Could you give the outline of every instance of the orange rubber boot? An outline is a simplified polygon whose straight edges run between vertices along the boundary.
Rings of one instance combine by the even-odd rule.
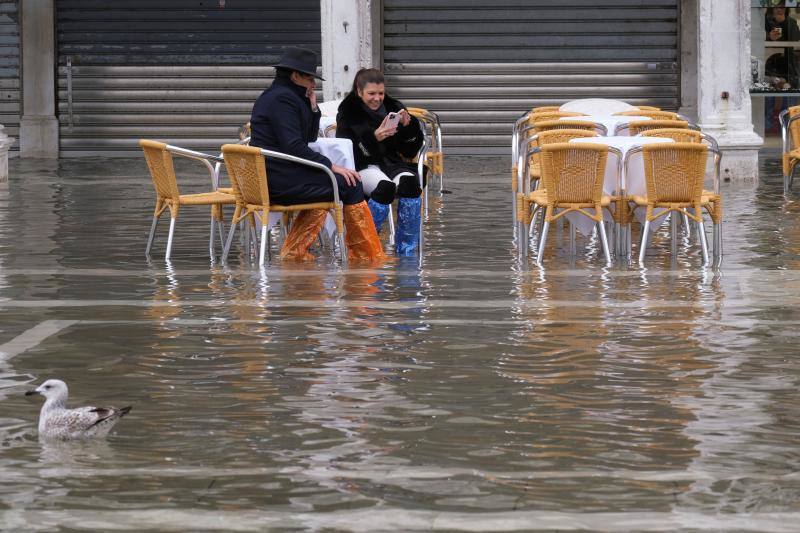
[[[371,262],[385,260],[385,255],[366,201],[363,201],[357,204],[344,206],[344,222],[346,231],[345,236],[349,259],[356,261],[366,261]]]
[[[310,209],[301,211],[294,221],[286,238],[280,253],[281,258],[285,260],[304,261],[311,261],[316,258],[308,250],[316,240],[324,224],[327,211],[323,209]]]

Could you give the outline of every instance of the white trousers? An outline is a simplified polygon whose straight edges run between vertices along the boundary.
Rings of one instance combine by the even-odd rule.
[[[364,192],[367,196],[371,196],[371,194],[382,180],[391,181],[398,187],[400,179],[403,176],[414,176],[414,174],[410,172],[401,172],[392,179],[391,179],[376,165],[369,165],[368,167],[358,172],[360,173],[361,179]]]

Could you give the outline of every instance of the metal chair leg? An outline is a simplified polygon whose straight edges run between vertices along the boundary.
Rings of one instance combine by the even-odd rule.
[[[209,249],[209,256],[212,262],[215,260],[214,248],[215,232],[215,221],[212,215],[210,225]]]
[[[549,229],[549,223],[545,220],[540,238],[536,261],[537,265],[542,266],[543,255],[546,243],[547,234]]]
[[[166,247],[165,261],[170,259],[173,240],[175,224],[177,219],[171,217],[170,221],[170,225],[168,237],[167,248]]]
[[[145,253],[146,257],[149,257],[153,242],[154,242],[155,233],[159,219],[161,217],[153,216],[153,218],[149,235],[146,247],[146,251]]]
[[[674,211],[669,214],[670,221],[671,253],[674,258],[677,254],[677,242],[678,222],[677,213],[678,212]]]
[[[573,259],[576,257],[576,227],[571,221],[568,223],[569,227],[569,250],[570,258]]]
[[[221,261],[223,264],[227,264],[227,260],[230,250],[237,226],[244,223],[244,220],[241,220],[237,223],[231,223],[227,239],[225,242],[222,256]]]
[[[700,234],[701,245],[703,261],[703,265],[707,265],[709,261],[707,239],[705,233],[704,225],[702,221],[697,222],[697,227]]]
[[[607,265],[611,265],[611,258],[608,239],[604,223],[604,221],[600,221],[598,224],[598,227],[602,245]]]
[[[648,241],[648,237],[650,224],[650,220],[646,220],[642,230],[642,237],[639,255],[639,260],[640,266],[644,264],[645,253]]]
[[[389,245],[394,247],[395,243],[395,229],[392,204],[389,204],[389,211],[388,215],[387,220],[389,224]]]
[[[685,229],[688,238],[691,238],[691,226],[688,215],[684,213],[682,217],[683,219],[684,231]]]
[[[716,223],[718,224],[713,224],[713,253],[715,262],[717,262],[721,259],[722,255],[722,242],[721,227],[721,223]]]
[[[262,224],[261,231],[261,235],[259,255],[259,267],[264,266],[265,262],[265,255],[267,239],[267,224]]]

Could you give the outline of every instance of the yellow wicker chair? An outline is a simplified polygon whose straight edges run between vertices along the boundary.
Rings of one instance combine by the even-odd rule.
[[[209,243],[209,254],[214,260],[214,244],[215,226],[219,233],[221,243],[223,239],[222,206],[236,204],[235,197],[228,193],[215,190],[208,192],[192,194],[180,194],[173,162],[173,155],[179,156],[201,161],[210,172],[213,188],[217,186],[217,175],[210,162],[213,156],[165,144],[157,141],[141,139],[139,145],[143,151],[156,192],[156,204],[145,254],[149,258],[159,218],[169,208],[171,218],[165,256],[166,260],[170,260],[175,226],[181,207],[186,206],[211,206],[211,231]]]
[[[672,139],[676,142],[685,142],[702,143],[704,139],[704,134],[700,131],[684,128],[655,128],[657,129],[646,130],[642,133],[639,134],[650,137],[659,137]]]
[[[716,227],[721,221],[721,203],[715,206],[703,192],[707,156],[710,149],[703,143],[649,144],[637,149],[643,152],[646,185],[646,196],[635,195],[630,198],[636,208],[645,207],[647,211],[638,260],[643,265],[649,236],[649,228],[652,221],[674,212],[683,215],[696,222],[700,239],[704,264],[708,263],[708,248],[703,221],[703,209],[708,210]],[[676,249],[677,217],[671,216],[673,243],[673,253]],[[656,214],[654,209],[664,209]],[[715,257],[717,254],[717,247],[715,242]],[[626,155],[627,160],[633,150]]]
[[[653,119],[648,121],[633,121],[624,126],[624,124],[619,127],[615,133],[619,133],[627,129],[630,135],[634,136],[649,130],[667,128],[677,128],[690,129],[689,122],[682,120]]]
[[[536,113],[545,112],[558,111],[560,110],[560,106],[555,105],[553,106],[540,106],[532,108],[530,111],[531,114]]]
[[[541,153],[541,166],[543,187],[520,197],[518,203],[518,219],[520,223],[520,243],[522,252],[527,256],[528,222],[532,217],[530,205],[544,210],[544,220],[538,246],[537,264],[541,265],[550,223],[571,212],[577,212],[588,217],[597,224],[604,255],[607,263],[611,262],[610,252],[603,219],[603,208],[611,206],[612,198],[603,194],[603,186],[607,156],[610,148],[606,145],[587,143],[554,143],[535,149]]]
[[[637,106],[634,107],[636,107],[640,110],[645,111],[661,111],[661,108],[654,106],[641,105]]]
[[[261,233],[259,257],[259,266],[264,266],[267,240],[267,231],[270,212],[290,213],[310,209],[325,209],[331,212],[336,224],[337,234],[343,265],[348,261],[343,231],[343,206],[339,199],[336,178],[328,168],[321,164],[285,154],[237,144],[227,144],[222,146],[222,151],[228,173],[232,181],[237,187],[237,206],[226,243],[224,255],[227,256],[232,242],[236,226],[243,221],[258,216],[261,223]],[[273,204],[270,202],[267,182],[267,164],[264,157],[286,160],[316,168],[328,174],[332,182],[334,197],[334,201],[286,205]]]
[[[581,120],[577,118],[574,119],[556,120],[538,121],[533,124],[533,130],[538,133],[555,129],[578,129],[595,132],[602,136],[607,134],[606,128],[601,124],[585,120]]]
[[[517,190],[524,193],[529,190],[530,184],[537,181],[541,178],[540,157],[539,153],[533,153],[535,148],[551,144],[568,142],[572,139],[586,137],[595,137],[599,134],[593,131],[577,129],[553,129],[540,132],[527,139],[525,146],[521,147],[521,151],[522,157],[529,157],[528,167],[529,169],[527,183],[521,172],[517,174],[516,179],[513,183],[512,187],[516,195]],[[524,165],[520,165],[520,171],[523,170]]]
[[[800,158],[800,106],[792,106],[787,109],[782,111],[779,116],[782,132],[782,163],[784,187],[784,193],[787,195],[793,184],[795,171]]]
[[[421,122],[425,130],[425,134],[429,139],[423,162],[429,169],[429,173],[436,177],[439,181],[439,193],[443,188],[443,176],[444,172],[443,157],[442,134],[441,123],[438,114],[432,112],[424,108],[410,107],[406,110]],[[427,198],[426,200],[426,210],[427,208]]]
[[[624,111],[615,113],[615,115],[622,116],[641,116],[655,119],[672,120],[679,120],[679,117],[677,113],[658,110],[643,110],[638,110]]]

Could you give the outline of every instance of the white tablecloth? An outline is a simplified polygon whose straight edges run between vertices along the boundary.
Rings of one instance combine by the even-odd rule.
[[[583,138],[572,139],[569,143],[589,143],[604,144],[620,150],[623,160],[628,151],[632,148],[654,143],[673,143],[673,139],[656,137],[643,137],[611,136],[609,137]],[[623,167],[622,185],[628,195],[646,195],[646,188],[642,153],[632,155],[626,175]],[[607,159],[604,180],[603,192],[610,195],[616,194],[618,161],[615,154],[610,153]],[[590,235],[594,226],[594,222],[586,217],[577,213],[570,213],[565,215],[583,235]],[[641,209],[636,211],[637,220],[644,221],[645,211]],[[655,229],[656,224],[651,226]]]
[[[611,99],[595,98],[572,100],[560,106],[560,111],[570,111],[588,114],[598,114],[611,115],[616,112],[636,110],[637,108],[623,101]],[[608,134],[614,134],[611,130]]]
[[[307,144],[312,150],[325,156],[334,164],[351,169],[355,170],[355,164],[352,141],[350,139],[338,138],[318,138],[317,141]]]
[[[570,117],[562,117],[558,120],[584,120],[601,124],[606,128],[608,136],[614,136],[616,127],[622,124],[628,124],[633,121],[648,120],[652,120],[648,117],[636,116],[625,116],[606,114],[590,114],[586,116]]]

